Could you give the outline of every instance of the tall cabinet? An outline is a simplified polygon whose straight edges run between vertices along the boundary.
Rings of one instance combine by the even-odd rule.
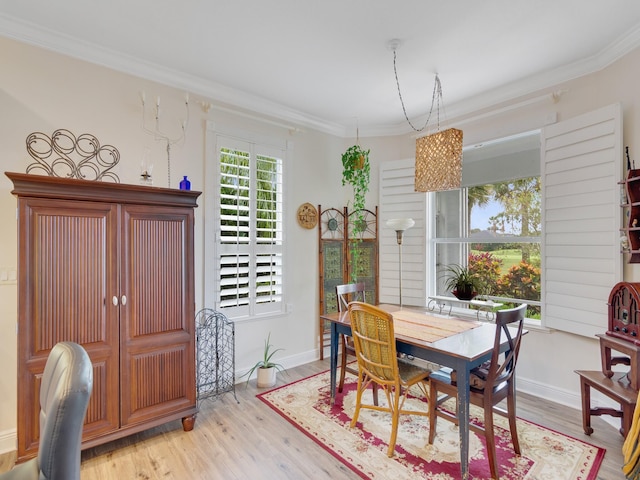
[[[194,210],[199,192],[10,173],[6,173],[15,186],[12,192],[18,199],[18,461],[36,456],[39,437],[39,391],[42,372],[50,350],[58,341],[69,340],[83,345],[92,360],[94,383],[84,425],[83,448],[93,446],[176,419],[182,419],[184,430],[192,430],[195,421],[196,403],[193,248]]]
[[[628,245],[626,251],[629,254],[628,263],[640,263],[640,170],[634,169],[630,169],[627,174],[627,178],[622,182],[625,193],[626,201],[622,200],[622,206],[626,211],[626,225],[621,229],[623,234],[627,236],[628,240]]]

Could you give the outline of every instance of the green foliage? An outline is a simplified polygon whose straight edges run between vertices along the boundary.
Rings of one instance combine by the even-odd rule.
[[[501,274],[501,270],[503,261],[489,252],[469,253],[468,262],[468,269],[479,281],[478,292],[482,295],[489,295],[497,290],[497,285]]]
[[[367,226],[365,219],[364,211],[366,204],[366,194],[369,190],[370,176],[370,165],[368,157],[370,150],[364,150],[358,145],[353,145],[346,150],[342,157],[343,170],[342,181],[343,186],[348,184],[353,187],[353,209],[356,216],[356,220],[353,225],[353,233],[356,238],[360,239],[361,234],[366,230]],[[356,242],[352,242],[351,253],[352,265],[358,265],[358,250],[356,247]],[[357,279],[357,272],[351,271],[351,280],[355,282]]]
[[[477,291],[481,285],[480,278],[468,268],[457,264],[449,265],[445,268],[445,286],[449,291],[457,290],[461,291],[470,289]]]
[[[264,343],[264,347],[263,358],[260,360],[245,374],[242,376],[247,376],[247,382],[249,381],[252,375],[256,369],[261,368],[276,368],[278,371],[283,372],[285,368],[280,364],[272,362],[272,356],[279,351],[284,350],[280,348],[272,350],[273,345],[270,344],[270,332],[268,336]]]
[[[524,261],[516,265],[512,266],[509,270],[507,274],[500,278],[498,285],[498,292],[501,294],[507,294],[513,298],[517,298],[529,300],[540,300],[541,296],[541,275],[540,268]]]

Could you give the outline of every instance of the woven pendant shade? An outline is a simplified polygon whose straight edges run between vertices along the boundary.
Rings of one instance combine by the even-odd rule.
[[[448,190],[461,188],[463,132],[458,129],[451,128],[416,139],[415,182],[415,192],[426,192]]]

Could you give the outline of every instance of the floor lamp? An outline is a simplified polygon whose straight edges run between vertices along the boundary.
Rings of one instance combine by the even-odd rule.
[[[400,307],[401,309],[403,304],[402,299],[402,246],[403,232],[414,226],[415,223],[413,219],[409,218],[399,218],[397,219],[391,219],[387,220],[386,225],[396,231],[397,241],[399,249],[399,301]]]

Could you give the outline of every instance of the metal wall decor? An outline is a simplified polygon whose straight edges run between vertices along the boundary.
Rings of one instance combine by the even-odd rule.
[[[189,94],[185,93],[184,101],[185,111],[185,117],[179,121],[180,130],[180,134],[174,137],[162,131],[160,125],[160,119],[162,111],[160,105],[160,96],[156,97],[155,108],[153,111],[154,115],[154,123],[152,128],[147,126],[145,119],[146,95],[143,90],[140,95],[142,106],[142,120],[141,125],[144,132],[152,136],[157,140],[162,141],[166,143],[167,161],[167,187],[171,188],[171,147],[184,141],[186,136],[186,131],[189,121]],[[144,171],[150,175],[150,172]]]
[[[235,399],[239,403],[235,393],[235,330],[233,322],[229,321],[225,315],[212,309],[202,309],[196,315],[196,335],[197,375],[197,392],[198,408],[203,400],[210,399],[215,400],[221,397],[226,392],[232,392]]]
[[[50,137],[40,132],[31,133],[26,139],[26,150],[35,162],[27,166],[26,173],[44,173],[48,176],[88,180],[120,182],[118,175],[111,170],[119,163],[120,157],[119,151],[111,145],[101,145],[97,138],[90,134],[83,134],[77,137],[70,131],[63,129],[57,129]]]

